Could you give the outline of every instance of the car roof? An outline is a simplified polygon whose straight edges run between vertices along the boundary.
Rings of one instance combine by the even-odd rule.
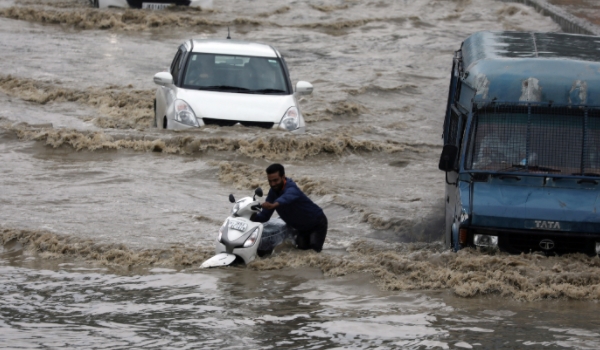
[[[575,104],[600,106],[600,38],[593,36],[561,33],[499,32],[484,31],[475,33],[464,41],[461,49],[463,68],[463,81],[476,90],[475,101],[524,101],[524,89],[537,89],[531,95],[537,96],[536,101],[545,101],[558,104]]]
[[[204,39],[195,39],[191,41],[193,45],[192,52],[217,54],[232,55],[239,55],[261,57],[279,57],[278,52],[272,47],[268,45],[252,42],[227,39],[228,40]]]

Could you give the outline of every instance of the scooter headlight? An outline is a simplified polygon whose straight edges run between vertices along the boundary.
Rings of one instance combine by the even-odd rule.
[[[298,129],[299,127],[300,122],[299,113],[298,109],[295,107],[290,107],[286,112],[283,117],[280,123],[280,127],[286,130],[291,131]]]
[[[175,120],[183,124],[194,126],[199,126],[198,121],[193,111],[189,105],[185,101],[181,100],[176,100],[174,105],[175,107]]]
[[[237,213],[240,207],[240,203],[237,203],[232,207],[231,212],[231,216],[236,216]]]
[[[254,245],[258,237],[259,232],[259,228],[255,228],[251,235],[248,238],[244,243],[243,246],[245,248],[250,247]]]
[[[220,242],[222,241],[222,237],[227,231],[227,223],[228,223],[227,221],[220,227],[219,232],[217,239],[218,242]]]

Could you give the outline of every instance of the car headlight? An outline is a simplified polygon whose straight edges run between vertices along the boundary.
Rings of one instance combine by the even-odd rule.
[[[280,127],[283,129],[290,131],[297,129],[298,129],[300,121],[298,108],[294,107],[290,107],[286,112],[283,117],[280,123]]]
[[[189,105],[185,101],[181,100],[176,100],[174,105],[175,107],[175,120],[183,124],[194,126],[199,126],[198,121],[193,111]]]
[[[253,246],[258,238],[259,228],[257,227],[247,239],[244,243],[243,246],[245,248]]]

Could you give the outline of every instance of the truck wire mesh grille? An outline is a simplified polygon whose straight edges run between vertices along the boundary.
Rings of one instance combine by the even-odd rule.
[[[600,110],[587,107],[580,107],[501,104],[495,103],[475,110],[471,130],[471,134],[466,165],[466,169],[496,172],[534,173],[553,174],[567,176],[600,176]]]

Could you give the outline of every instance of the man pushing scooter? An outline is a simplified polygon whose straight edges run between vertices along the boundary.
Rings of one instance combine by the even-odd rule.
[[[327,234],[328,222],[323,210],[313,202],[300,190],[292,179],[285,177],[284,167],[280,164],[271,164],[266,170],[268,180],[270,188],[269,192],[265,201],[262,205],[262,211],[252,215],[251,220],[257,222],[267,222],[275,210],[279,214],[280,218],[297,231],[296,243],[298,248],[303,250],[312,249],[317,252],[321,251]]]

